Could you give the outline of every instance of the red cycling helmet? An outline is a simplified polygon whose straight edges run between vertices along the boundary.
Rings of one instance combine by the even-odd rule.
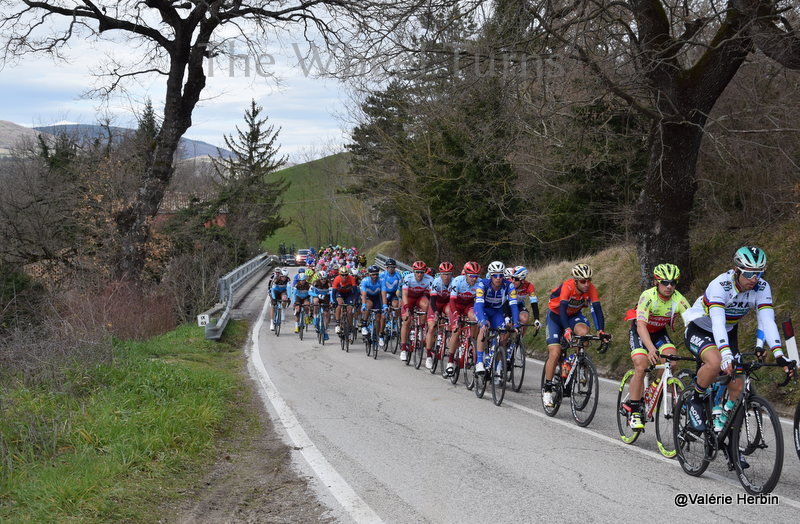
[[[463,270],[464,274],[469,275],[480,275],[481,270],[481,266],[477,262],[473,261],[468,261],[464,266]]]
[[[422,261],[415,261],[412,265],[412,270],[415,271],[425,271],[427,268],[426,263]]]
[[[433,271],[431,267],[427,267],[425,271],[426,274],[432,276],[433,276]]]
[[[453,264],[447,261],[445,261],[440,264],[438,269],[440,273],[441,272],[448,273],[452,273],[454,268],[453,269]]]

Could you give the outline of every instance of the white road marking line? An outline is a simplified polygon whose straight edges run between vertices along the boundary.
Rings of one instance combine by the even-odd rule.
[[[249,357],[257,374],[256,378],[266,394],[292,442],[299,451],[320,480],[355,522],[362,523],[379,523],[383,522],[377,514],[354,490],[327,460],[309,437],[302,427],[291,409],[286,403],[271,380],[259,353],[259,336],[267,308],[267,299],[251,334],[252,343]]]

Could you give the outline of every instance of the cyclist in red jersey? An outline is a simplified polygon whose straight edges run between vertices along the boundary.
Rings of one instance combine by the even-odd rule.
[[[335,323],[336,321],[335,333],[339,334],[341,330],[340,325],[341,312],[342,306],[348,307],[351,314],[354,295],[355,295],[356,281],[354,277],[350,275],[347,266],[342,266],[339,270],[339,274],[333,281],[332,285],[333,291],[332,295],[337,303],[335,314]]]
[[[402,302],[401,313],[403,321],[401,328],[401,350],[400,361],[406,361],[408,357],[408,352],[409,346],[408,341],[411,324],[414,320],[414,309],[415,307],[422,311],[427,311],[429,303],[429,298],[431,286],[433,282],[433,278],[426,273],[427,265],[422,261],[417,261],[412,264],[413,272],[405,277],[402,282]]]
[[[442,262],[439,266],[439,273],[434,279],[431,288],[427,320],[428,326],[428,331],[425,343],[427,357],[426,362],[426,368],[431,369],[433,365],[432,350],[435,337],[435,324],[438,315],[447,318],[449,311],[450,292],[449,288],[452,281],[453,264],[449,262]]]
[[[474,310],[474,301],[482,267],[476,261],[469,261],[463,266],[462,274],[454,279],[450,286],[449,321],[451,335],[448,344],[448,360],[446,371],[447,375],[452,375],[455,369],[454,358],[461,330],[458,326],[458,317],[464,315],[471,321],[476,321]],[[478,326],[471,326],[472,336],[476,335]]]
[[[579,263],[572,268],[571,272],[573,278],[565,280],[562,284],[555,288],[551,292],[546,319],[547,331],[547,339],[549,356],[545,368],[545,382],[543,390],[543,402],[548,407],[553,407],[552,390],[552,381],[557,363],[561,353],[561,347],[560,340],[562,335],[568,342],[571,338],[574,330],[575,334],[581,336],[589,333],[589,322],[582,312],[583,307],[590,306],[595,325],[598,335],[604,335],[604,318],[597,290],[591,282],[593,271],[587,264]]]

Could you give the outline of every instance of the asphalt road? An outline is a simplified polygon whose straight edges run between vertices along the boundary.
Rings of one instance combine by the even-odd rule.
[[[332,331],[330,343],[320,347],[311,331],[303,342],[292,331],[293,317],[278,337],[268,330],[268,322],[256,324],[251,359],[272,415],[282,422],[284,435],[296,448],[298,466],[312,476],[320,499],[331,507],[331,516],[338,521],[433,522],[469,522],[479,520],[525,522],[553,519],[592,521],[650,518],[659,521],[688,518],[741,521],[796,521],[800,505],[800,462],[793,449],[790,427],[784,424],[785,459],[782,477],[769,504],[757,504],[738,498],[746,495],[733,472],[729,472],[721,457],[699,479],[685,474],[676,461],[663,458],[657,451],[652,423],[632,447],[620,442],[615,419],[616,385],[610,381],[600,380],[600,401],[595,418],[588,428],[579,428],[572,419],[567,402],[553,419],[543,414],[539,388],[541,365],[529,359],[523,388],[518,394],[509,390],[501,407],[492,404],[490,388],[480,400],[460,382],[455,386],[424,369],[417,370],[400,362],[399,355],[381,351],[377,360],[367,358],[361,339],[345,354]],[[692,498],[708,494],[733,499],[701,502]],[[685,507],[675,505],[685,494],[687,499]]]

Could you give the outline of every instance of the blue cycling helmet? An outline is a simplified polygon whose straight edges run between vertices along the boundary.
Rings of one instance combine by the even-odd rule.
[[[367,268],[367,272],[371,274],[378,274],[380,270],[378,266],[376,265],[372,265]]]

